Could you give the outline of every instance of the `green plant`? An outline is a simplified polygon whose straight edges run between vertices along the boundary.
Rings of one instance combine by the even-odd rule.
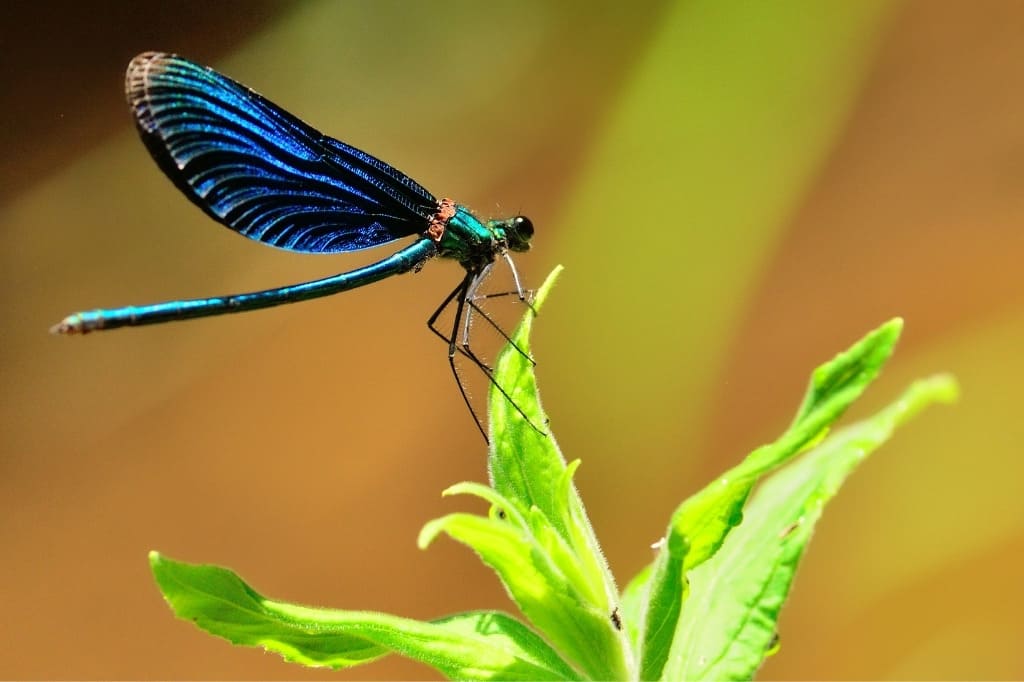
[[[807,393],[792,424],[776,442],[763,446],[674,510],[656,558],[619,593],[572,481],[579,460],[566,464],[553,438],[538,432],[495,390],[490,396],[492,446],[489,459],[490,487],[465,481],[444,492],[477,496],[491,505],[488,516],[457,513],[427,523],[418,540],[423,548],[443,533],[472,548],[496,573],[532,627],[502,612],[477,611],[422,622],[376,613],[312,608],[266,599],[226,568],[178,563],[152,552],[150,562],[160,589],[177,615],[237,644],[259,646],[306,666],[348,667],[395,652],[430,665],[451,679],[749,679],[775,646],[775,623],[799,560],[823,507],[860,461],[889,437],[896,426],[927,404],[955,398],[955,381],[944,375],[915,382],[895,402],[872,417],[828,435],[829,428],[877,375],[898,340],[902,322],[892,319],[813,372]],[[548,423],[538,399],[532,365],[523,355],[505,348],[494,368],[499,380],[534,425]],[[533,315],[528,312],[512,338],[527,352]],[[543,302],[559,270],[537,291],[536,308]],[[774,471],[751,500],[747,498],[764,475]]]

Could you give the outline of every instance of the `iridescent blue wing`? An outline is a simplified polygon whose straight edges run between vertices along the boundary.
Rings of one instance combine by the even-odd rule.
[[[211,69],[172,54],[144,53],[131,60],[126,76],[126,94],[143,141],[163,171],[195,203],[221,223],[246,237],[293,251],[323,253],[364,249],[424,231],[437,207],[436,199],[424,188],[394,168],[357,149],[326,136],[253,91]]]

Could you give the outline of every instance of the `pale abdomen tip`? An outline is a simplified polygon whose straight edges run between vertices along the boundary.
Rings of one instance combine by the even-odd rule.
[[[68,335],[84,333],[87,331],[83,326],[81,315],[75,314],[66,317],[58,323],[50,327],[49,332],[56,335]]]

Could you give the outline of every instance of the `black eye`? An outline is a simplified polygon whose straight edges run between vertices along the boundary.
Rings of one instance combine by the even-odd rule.
[[[534,228],[531,220],[524,216],[519,216],[514,219],[515,223],[515,227],[519,234],[526,239],[528,239],[532,237],[534,233]]]

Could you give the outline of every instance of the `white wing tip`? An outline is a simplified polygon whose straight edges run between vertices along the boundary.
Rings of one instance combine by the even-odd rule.
[[[139,54],[132,59],[127,68],[125,78],[125,87],[126,97],[139,125],[147,132],[154,132],[155,124],[148,104],[148,91],[151,75],[161,70],[162,63],[174,57],[172,54],[154,51],[150,51]]]

